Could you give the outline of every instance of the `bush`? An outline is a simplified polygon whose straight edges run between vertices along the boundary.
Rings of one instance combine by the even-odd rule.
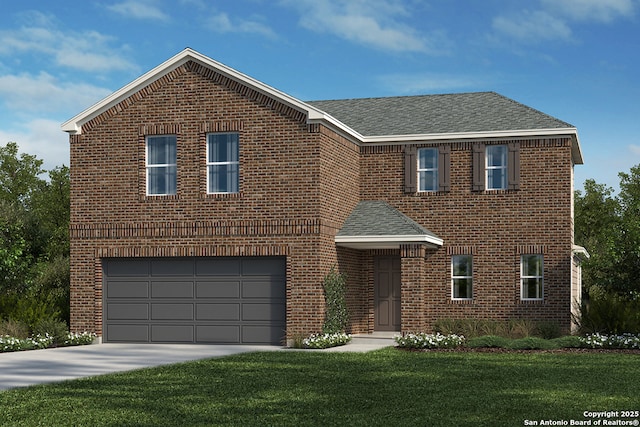
[[[351,341],[351,336],[344,333],[332,333],[328,334],[313,334],[307,338],[302,340],[302,344],[303,348],[316,349],[322,349],[344,345]]]
[[[52,345],[62,345],[67,338],[69,334],[67,324],[63,321],[55,319],[50,319],[37,322],[33,329],[33,334],[43,336],[47,335],[52,337],[53,341]]]
[[[564,337],[559,337],[551,339],[551,342],[558,348],[577,348],[582,347],[582,342],[581,337],[575,336],[562,336]]]
[[[324,277],[323,283],[326,306],[326,318],[322,329],[324,334],[332,334],[343,333],[346,329],[348,322],[348,315],[345,296],[346,288],[346,276],[335,271],[333,267],[328,274]]]
[[[580,314],[578,321],[581,333],[586,334],[596,333],[613,334],[620,334],[625,333],[640,334],[640,300],[629,300],[615,294],[605,292],[596,286],[592,286],[589,292],[590,299],[582,303]]]
[[[520,350],[545,350],[557,348],[557,346],[552,342],[543,338],[535,337],[527,337],[513,340],[508,344],[507,348],[511,349]]]
[[[29,335],[29,329],[28,325],[22,322],[10,319],[6,320],[0,320],[0,336],[7,336],[20,339],[26,339]]]
[[[39,293],[33,290],[28,291],[20,294],[16,293],[6,294],[0,297],[0,312],[2,312],[4,317],[26,324],[32,330],[38,322],[45,320],[50,320],[59,318],[60,311],[57,308],[56,300],[46,292]]]
[[[543,321],[535,321],[527,319],[513,319],[504,321],[488,319],[441,319],[435,322],[434,331],[446,335],[455,334],[464,336],[468,339],[484,336],[500,336],[510,338],[521,338],[531,336],[538,336],[544,338],[554,338],[560,336],[560,327],[557,322]]]
[[[627,333],[619,335],[608,335],[596,333],[594,334],[590,334],[584,337],[581,337],[582,346],[588,348],[622,349],[640,349],[640,335],[629,334]]]
[[[454,348],[462,346],[465,342],[464,336],[460,336],[455,334],[443,335],[439,333],[433,334],[420,333],[414,334],[409,333],[401,336],[395,336],[394,339],[400,348],[421,349],[448,348]]]
[[[477,337],[467,340],[467,346],[471,348],[506,348],[510,341],[509,339],[504,337],[493,335],[486,335],[488,336]]]
[[[64,346],[68,346],[87,345],[92,344],[96,337],[96,333],[86,332],[80,333],[68,333],[66,337],[61,344]]]

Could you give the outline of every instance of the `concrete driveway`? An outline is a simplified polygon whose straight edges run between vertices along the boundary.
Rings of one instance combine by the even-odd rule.
[[[225,356],[254,351],[273,351],[283,349],[276,346],[168,344],[96,344],[92,345],[4,353],[0,353],[0,390],[99,375],[202,359]]]

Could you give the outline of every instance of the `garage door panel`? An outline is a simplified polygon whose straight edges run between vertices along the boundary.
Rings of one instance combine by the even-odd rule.
[[[214,259],[211,258],[207,259],[200,259],[196,260],[196,276],[239,276],[241,273],[241,259],[233,258],[218,258]]]
[[[240,298],[240,294],[241,280],[232,281],[234,280],[225,280],[223,281],[198,281],[196,284],[196,298]]]
[[[242,297],[246,299],[257,298],[271,298],[284,299],[286,296],[285,289],[283,281],[279,281],[259,280],[255,281],[251,280],[245,280],[242,284]]]
[[[106,318],[108,320],[149,320],[149,308],[147,303],[110,303],[107,304],[106,311],[107,309]]]
[[[154,277],[189,276],[194,276],[194,260],[190,259],[164,259],[160,260],[151,260],[151,275]]]
[[[240,326],[236,325],[200,325],[196,327],[196,336],[197,342],[208,343],[214,343],[237,344],[241,343]]]
[[[283,314],[285,309],[284,304],[268,303],[257,304],[253,303],[244,303],[242,306],[242,320],[247,321],[265,321],[269,322],[274,321],[284,321],[284,317]]]
[[[271,258],[263,258],[258,257],[254,258],[247,258],[242,261],[242,275],[274,276],[282,276],[285,270],[284,260],[275,260]]]
[[[194,325],[174,325],[152,324],[151,327],[151,342],[171,342],[180,343],[178,342],[190,343],[194,342]]]
[[[153,281],[151,284],[151,298],[188,298],[190,299],[194,297],[194,285],[193,281]]]
[[[240,303],[210,303],[208,304],[197,304],[196,310],[197,316],[196,320],[217,320],[240,321]]]
[[[192,303],[184,304],[170,304],[163,303],[159,304],[152,304],[151,312],[152,314],[151,320],[194,320],[194,307]]]
[[[126,281],[111,281],[107,290],[107,298],[149,298],[149,281],[134,281],[128,280]]]
[[[104,342],[146,342],[264,344],[280,344],[286,325],[286,264],[284,258],[270,257],[195,257],[181,258],[105,259],[103,266],[103,310]]]
[[[242,326],[242,342],[247,344],[251,343],[254,344],[263,343],[267,340],[272,343],[280,343],[285,335],[284,329],[284,325],[280,327],[276,326]]]
[[[144,261],[136,260],[120,259],[122,260],[112,260],[107,264],[106,272],[109,277],[115,277],[140,276],[147,277],[149,274],[149,263]]]
[[[149,342],[149,329],[148,325],[132,324],[118,324],[116,325],[107,325],[105,332],[105,337],[108,342]]]

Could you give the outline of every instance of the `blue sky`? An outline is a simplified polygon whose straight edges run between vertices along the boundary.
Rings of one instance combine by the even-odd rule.
[[[575,168],[577,189],[587,177],[616,188],[619,182],[617,173],[640,163],[640,0],[218,0],[67,0],[63,2],[25,0],[17,2],[4,2],[0,16],[0,144],[15,140],[23,150],[44,160],[46,169],[69,163],[68,139],[60,124],[189,46],[197,51],[302,100],[332,99],[483,91],[495,91],[577,126],[586,164]]]

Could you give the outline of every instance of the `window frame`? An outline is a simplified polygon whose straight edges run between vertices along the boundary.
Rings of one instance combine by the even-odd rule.
[[[177,135],[173,134],[167,134],[163,135],[147,135],[145,138],[145,169],[146,191],[146,196],[171,196],[177,194],[178,181],[177,178],[178,171],[177,170]],[[172,138],[175,152],[175,163],[150,163],[149,148],[150,142],[154,139],[158,139],[161,138]],[[161,193],[154,193],[150,191],[150,172],[156,168],[173,168],[174,173],[173,174],[173,192],[167,192],[168,185],[165,185],[165,191]],[[166,183],[168,184],[169,180],[167,179]]]
[[[451,255],[451,299],[459,301],[468,301],[473,300],[473,255],[469,254],[461,254],[457,255]],[[455,259],[462,257],[468,258],[469,266],[469,275],[455,275]],[[470,280],[470,284],[466,284],[471,289],[468,289],[468,297],[462,297],[456,296],[456,281],[460,280]]]
[[[520,257],[520,297],[522,301],[540,301],[544,300],[544,254],[522,254]],[[534,257],[539,260],[539,274],[535,275],[525,275],[525,257]],[[525,282],[529,279],[533,279],[537,280],[536,289],[537,297],[525,297]]]
[[[493,190],[507,190],[509,187],[509,147],[505,144],[498,145],[487,145],[485,148],[485,189],[490,191]],[[496,166],[489,166],[489,151],[498,148],[503,150],[502,156],[503,164]],[[502,179],[501,178],[502,187],[492,187],[493,181],[489,179],[490,172],[494,172],[496,171],[502,171],[501,175]]]
[[[211,132],[206,134],[206,147],[205,151],[206,175],[206,190],[207,194],[238,194],[240,190],[240,137],[239,132]],[[235,135],[235,156],[237,160],[233,161],[233,160],[220,161],[212,162],[210,160],[210,153],[211,137],[221,135]],[[234,186],[230,191],[228,186],[226,191],[211,191],[211,169],[216,166],[229,166],[234,164],[236,167],[236,174]]]
[[[435,192],[439,191],[440,186],[439,167],[440,167],[439,162],[440,153],[437,147],[424,147],[417,150],[417,170],[418,188],[418,192]],[[427,151],[431,152],[434,160],[435,167],[431,168],[420,168],[421,153]],[[421,173],[432,172],[433,174],[433,188],[425,189],[421,187],[422,184]]]

